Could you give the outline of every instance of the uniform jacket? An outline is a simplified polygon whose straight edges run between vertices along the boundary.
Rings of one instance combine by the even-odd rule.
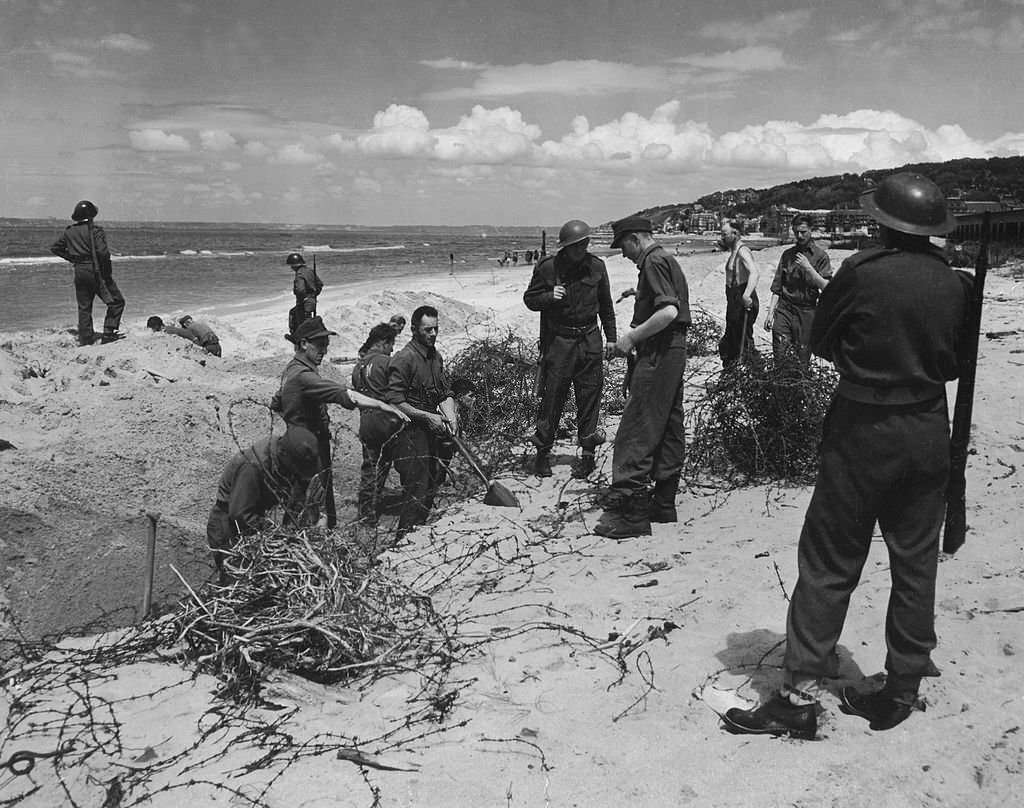
[[[688,286],[678,262],[659,245],[655,244],[649,247],[641,256],[637,264],[639,276],[631,326],[635,327],[645,322],[659,309],[667,305],[677,306],[678,312],[675,321],[668,328],[685,328],[690,324],[691,320],[688,298]]]
[[[99,265],[96,269],[106,276],[110,276],[112,269],[111,259],[103,228],[88,221],[80,221],[67,226],[62,234],[50,248],[52,253],[65,260],[77,265],[86,264],[91,266],[93,262],[92,247],[90,243],[90,226],[92,231],[92,243],[95,247],[96,259]]]
[[[560,252],[542,260],[535,266],[530,283],[522,298],[528,309],[541,312],[541,353],[545,350],[559,326],[578,328],[594,324],[599,316],[607,342],[615,342],[617,338],[614,305],[611,298],[609,281],[604,261],[588,252],[579,264],[574,265]],[[566,293],[561,301],[554,300],[553,289],[558,284],[565,285]]]
[[[808,281],[804,271],[796,261],[798,254],[802,253],[806,255],[811,264],[822,277],[828,279],[832,277],[831,264],[827,253],[812,240],[805,249],[795,245],[783,252],[771,284],[770,291],[788,303],[799,308],[813,308],[816,304],[821,291]]]
[[[390,358],[388,365],[388,383],[385,399],[388,404],[396,405],[406,402],[418,409],[431,413],[436,412],[439,404],[451,395],[449,378],[444,368],[443,360],[436,348],[428,348],[414,339]]]
[[[872,248],[857,253],[845,260],[820,297],[812,325],[810,343],[814,354],[833,362],[841,378],[870,388],[937,387],[959,376],[960,354],[966,341],[964,330],[973,280],[969,274],[951,270],[939,250],[912,251],[890,248]]]
[[[281,386],[271,402],[271,409],[280,412],[286,424],[304,427],[320,437],[327,433],[329,419],[326,405],[330,403],[338,404],[348,409],[354,409],[355,405],[350,398],[346,387],[338,382],[321,377],[315,365],[303,356],[296,356],[287,365],[282,375]]]
[[[322,291],[323,285],[316,272],[311,266],[301,265],[295,271],[295,275],[293,283],[293,290],[297,304],[303,303],[307,298],[311,297],[315,299]]]

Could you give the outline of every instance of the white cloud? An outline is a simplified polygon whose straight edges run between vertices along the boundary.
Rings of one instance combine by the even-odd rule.
[[[250,157],[259,158],[264,157],[270,154],[272,150],[264,143],[258,140],[249,140],[243,147],[243,153]]]
[[[810,23],[811,13],[810,9],[799,9],[793,11],[767,14],[758,19],[745,18],[722,21],[709,22],[700,29],[700,33],[703,37],[750,43],[781,40],[805,28]]]
[[[484,70],[490,66],[486,64],[470,62],[459,60],[449,57],[433,60],[420,60],[419,64],[435,69],[476,70]]]
[[[520,112],[506,106],[490,110],[476,104],[468,116],[463,116],[453,128],[434,131],[435,142],[434,155],[443,160],[479,163],[504,162],[529,156],[533,149],[533,142],[541,136],[540,128],[524,121]]]
[[[417,108],[405,105],[393,104],[386,109],[375,114],[372,131],[357,137],[357,145],[360,151],[372,155],[396,157],[430,156],[435,144],[435,139],[429,130],[429,122],[425,114]]]
[[[1007,144],[985,143],[972,138],[958,125],[941,125],[933,130],[895,112],[864,109],[841,115],[825,114],[809,125],[791,121],[769,121],[724,134],[717,140],[710,156],[711,162],[722,165],[782,168],[800,171],[822,171],[848,169],[863,170],[897,165],[909,162],[942,161],[963,157],[991,156],[1004,151]]]
[[[202,148],[209,151],[223,151],[235,148],[238,145],[236,139],[228,132],[221,130],[210,130],[202,130],[199,134],[200,143]]]
[[[545,157],[557,161],[578,161],[589,162],[612,161],[624,165],[656,162],[664,164],[695,165],[700,163],[711,146],[713,141],[708,125],[689,121],[677,125],[675,120],[681,107],[678,100],[660,105],[649,118],[633,112],[626,113],[618,119],[592,128],[585,117],[577,116],[572,123],[572,132],[557,141],[545,141],[540,147]]]
[[[755,45],[715,54],[696,54],[679,57],[673,61],[698,68],[742,72],[750,72],[776,70],[786,66],[782,51],[775,46]]]
[[[352,182],[352,190],[358,193],[364,193],[379,194],[382,190],[382,186],[380,182],[374,178],[364,175],[359,175],[354,178]]]
[[[562,60],[547,64],[523,64],[507,66],[489,66],[482,70],[472,87],[453,88],[428,94],[429,98],[448,99],[515,96],[535,93],[578,96],[642,90],[659,90],[685,79],[660,66],[643,66],[597,60]]]
[[[272,162],[288,165],[310,165],[318,163],[323,159],[321,155],[315,151],[311,151],[304,144],[298,143],[287,144],[279,148],[272,159]]]
[[[152,50],[153,46],[151,43],[137,38],[128,33],[118,33],[109,35],[100,40],[100,45],[108,49],[131,53],[143,53]]]
[[[221,169],[225,171],[232,172],[236,172],[241,170],[242,166],[240,163],[232,161],[225,161],[221,163]]]
[[[129,131],[129,140],[133,148],[139,151],[152,152],[182,152],[190,150],[190,145],[186,139],[180,135],[168,133],[159,129],[142,129]]]

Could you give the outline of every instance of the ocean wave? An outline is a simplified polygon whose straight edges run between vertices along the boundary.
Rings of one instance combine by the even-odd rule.
[[[341,247],[332,247],[329,245],[305,245],[301,247],[301,251],[305,252],[320,253],[351,253],[401,250],[406,249],[406,245],[402,244],[395,245],[373,246]]]

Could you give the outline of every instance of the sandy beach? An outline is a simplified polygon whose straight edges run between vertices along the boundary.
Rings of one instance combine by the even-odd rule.
[[[611,443],[598,450],[599,473],[587,482],[569,478],[574,445],[558,444],[554,477],[541,481],[521,471],[502,478],[517,492],[523,509],[496,511],[475,500],[451,504],[387,555],[398,572],[431,567],[447,581],[434,606],[460,616],[460,636],[475,650],[460,656],[428,699],[416,670],[357,686],[326,686],[283,674],[271,674],[266,707],[238,713],[215,698],[216,680],[193,671],[172,646],[159,653],[89,652],[120,647],[118,633],[61,640],[77,669],[39,684],[39,669],[8,642],[0,702],[0,763],[18,750],[53,751],[73,735],[78,746],[20,776],[0,769],[0,805],[523,806],[790,806],[955,808],[1011,805],[1024,773],[1024,588],[1023,474],[1024,461],[1024,282],[1019,265],[989,271],[967,483],[969,533],[966,546],[940,563],[935,662],[943,675],[922,687],[927,709],[889,732],[871,732],[863,720],[839,714],[836,695],[827,696],[818,742],[732,736],[721,730],[719,714],[767,696],[779,685],[788,594],[796,581],[796,543],[811,488],[769,484],[730,490],[691,486],[679,492],[679,524],[659,524],[650,538],[616,543],[593,535],[599,488],[610,479]],[[127,320],[128,340],[80,349],[66,329],[0,334],[0,437],[16,447],[0,453],[0,560],[4,569],[0,637],[32,639],[109,619],[121,625],[135,624],[142,597],[147,514],[159,514],[155,592],[163,605],[188,595],[172,566],[196,589],[211,573],[203,530],[218,476],[230,455],[274,428],[266,407],[291,350],[283,338],[286,311],[240,308],[205,317],[221,338],[225,356],[218,360],[179,338],[147,332],[138,320]],[[347,380],[355,353],[372,324],[427,302],[440,310],[439,350],[450,358],[471,340],[512,331],[533,340],[537,316],[522,305],[529,266],[455,272],[382,290],[369,283],[325,289],[318,308],[336,332],[323,373]],[[878,536],[840,641],[841,686],[883,674],[888,565]],[[352,520],[358,466],[357,415],[334,407],[331,419],[346,426],[335,450],[339,516]],[[680,258],[694,303],[720,318],[724,309],[720,253]],[[757,251],[762,317],[781,246]],[[618,256],[607,259],[613,297],[635,284],[636,267]],[[615,307],[620,323],[629,324],[631,299]],[[35,730],[32,715],[64,716]],[[455,563],[477,545],[485,549],[461,567]],[[761,348],[771,350],[759,319],[755,329]],[[834,251],[833,267],[850,253]]]

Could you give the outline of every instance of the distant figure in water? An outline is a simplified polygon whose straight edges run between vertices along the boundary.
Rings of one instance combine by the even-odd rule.
[[[179,319],[180,328],[172,325],[166,326],[161,318],[157,316],[150,316],[147,321],[147,327],[156,332],[162,331],[185,338],[202,348],[207,352],[219,358],[223,353],[216,333],[206,324],[196,321],[188,314]]]
[[[94,298],[98,296],[107,306],[103,332],[99,342],[106,344],[121,339],[126,336],[118,331],[125,304],[125,300],[112,276],[112,264],[103,228],[93,223],[99,209],[92,201],[82,200],[76,204],[71,217],[75,223],[68,226],[50,248],[53,254],[73,264],[74,268],[74,283],[78,312],[78,345],[83,346],[91,345],[96,341],[92,312]]]
[[[454,266],[454,255],[453,253],[449,253],[449,257],[450,265]]]

